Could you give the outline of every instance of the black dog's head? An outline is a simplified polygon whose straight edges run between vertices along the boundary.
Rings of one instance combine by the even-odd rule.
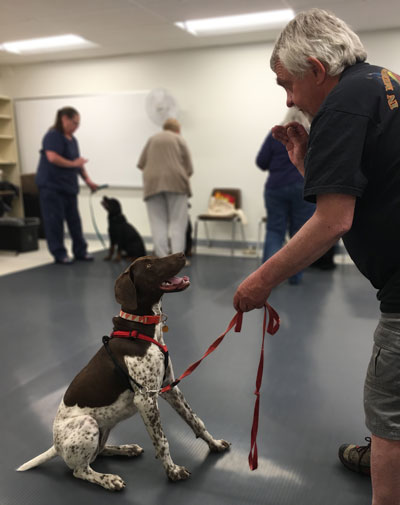
[[[167,292],[179,292],[189,287],[190,283],[188,276],[177,277],[178,272],[185,266],[185,257],[183,253],[177,253],[162,258],[158,258],[151,256],[144,256],[134,261],[117,279],[115,285],[115,294],[117,302],[121,305],[122,310],[133,313],[139,305],[150,308],[153,304],[158,302],[163,294]]]
[[[118,200],[114,198],[108,198],[104,196],[101,202],[102,206],[106,209],[110,217],[111,216],[116,216],[121,214],[121,206]]]

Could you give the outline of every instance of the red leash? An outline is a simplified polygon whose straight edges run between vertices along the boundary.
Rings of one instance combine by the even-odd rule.
[[[265,331],[272,335],[276,333],[279,328],[280,321],[279,316],[275,310],[267,303],[264,309],[263,326],[261,351],[256,381],[256,389],[254,393],[256,396],[251,433],[251,441],[250,452],[248,458],[249,466],[252,471],[258,468],[258,453],[256,440],[258,431],[259,417],[260,391],[262,381],[264,358],[264,349]],[[268,327],[266,327],[266,313],[268,309],[269,317]]]
[[[227,333],[235,326],[235,332],[241,332],[243,313],[238,311],[229,324],[227,330],[219,336],[200,359],[191,365],[176,379],[170,384],[161,389],[161,394],[171,389],[175,386],[184,378],[189,375],[198,367],[205,357],[206,357],[216,349],[222,341]]]
[[[280,322],[279,315],[267,302],[264,308],[263,328],[261,352],[256,381],[256,389],[254,393],[257,397],[255,403],[251,433],[251,446],[248,458],[250,470],[255,470],[258,466],[258,454],[256,441],[259,421],[259,413],[260,391],[262,380],[264,357],[264,343],[266,330],[271,336],[278,331]],[[240,332],[242,326],[243,312],[237,312],[229,324],[227,328],[214,342],[200,359],[191,365],[175,380],[170,384],[161,389],[161,394],[171,389],[179,383],[184,378],[189,375],[198,367],[205,357],[206,357],[216,349],[230,330],[235,326],[235,332]],[[268,327],[266,323],[266,317],[267,309],[269,316]]]

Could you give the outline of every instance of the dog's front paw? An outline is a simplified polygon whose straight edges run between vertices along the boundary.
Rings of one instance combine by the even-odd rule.
[[[167,474],[168,478],[172,481],[185,480],[189,478],[191,474],[190,473],[185,467],[177,465],[170,465],[167,470]]]
[[[123,455],[129,457],[135,457],[140,455],[145,451],[139,445],[135,444],[126,444],[128,445],[123,445],[119,446],[121,451],[121,455]]]
[[[126,444],[124,445],[106,445],[103,450],[100,454],[103,456],[116,456],[135,457],[141,455],[144,451],[139,445],[135,444]]]
[[[101,479],[100,485],[107,489],[111,491],[120,491],[125,488],[126,485],[123,479],[117,475],[113,474],[103,474],[105,479]]]
[[[222,452],[229,449],[231,444],[230,443],[226,441],[221,439],[222,440],[214,440],[209,443],[209,447],[211,452]]]

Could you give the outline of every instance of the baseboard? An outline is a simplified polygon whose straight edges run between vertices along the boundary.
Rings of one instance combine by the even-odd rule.
[[[235,241],[233,245],[233,249],[239,249],[241,250],[246,249],[257,248],[257,241]],[[232,242],[228,240],[211,240],[211,247],[226,249],[230,249],[232,246]],[[208,247],[209,243],[208,239],[198,239],[197,246]],[[94,233],[86,233],[85,236],[88,240],[95,240],[99,237]],[[152,244],[152,237],[148,236],[142,236],[143,240],[146,244]],[[102,233],[101,237],[106,244],[108,243],[108,235]]]

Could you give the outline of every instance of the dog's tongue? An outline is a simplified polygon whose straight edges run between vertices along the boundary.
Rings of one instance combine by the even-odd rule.
[[[174,290],[176,288],[181,288],[188,287],[190,283],[190,280],[188,276],[179,277],[175,276],[173,276],[161,284],[161,287],[163,290],[170,291]]]
[[[167,282],[173,285],[177,285],[181,284],[182,280],[188,280],[188,277],[179,277],[175,276],[167,280]]]

